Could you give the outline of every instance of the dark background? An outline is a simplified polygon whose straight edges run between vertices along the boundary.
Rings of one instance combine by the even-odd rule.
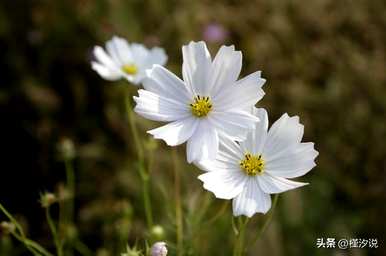
[[[41,192],[54,191],[65,178],[64,166],[58,155],[57,144],[65,137],[73,140],[77,152],[75,160],[77,187],[76,207],[78,235],[98,255],[119,255],[120,247],[116,244],[122,227],[130,232],[129,243],[143,239],[146,232],[138,176],[132,165],[135,153],[123,105],[124,95],[127,85],[134,95],[136,88],[123,81],[113,83],[102,80],[90,67],[91,51],[94,44],[102,45],[115,34],[132,41],[164,47],[169,56],[168,68],[180,75],[181,69],[181,46],[192,40],[207,39],[213,56],[221,44],[232,44],[243,53],[243,76],[260,69],[267,80],[265,87],[266,95],[257,105],[269,110],[271,123],[285,112],[299,116],[305,127],[305,141],[314,141],[318,151],[317,166],[301,180],[312,184],[304,188],[286,193],[282,196],[272,225],[249,255],[385,255],[386,177],[386,71],[386,2],[381,0],[243,1],[213,1],[99,0],[11,1],[5,0],[0,2],[0,142],[3,149],[1,155],[0,202],[21,220],[29,235],[51,249],[50,237],[38,199]],[[201,205],[200,197],[211,201],[209,219],[223,203],[203,191],[196,177],[200,172],[185,162],[183,145],[179,149],[183,189],[184,210],[186,214],[186,242],[188,255],[230,255],[232,234],[229,207],[225,216],[210,227],[195,222],[194,214]],[[170,159],[171,149],[161,142],[154,142],[144,131],[158,125],[138,118],[142,138],[149,146],[149,151],[156,154],[152,176],[153,203],[156,219],[166,230],[166,239],[173,243],[173,183]],[[377,238],[380,248],[353,250],[316,249],[315,242],[318,237],[353,238]],[[224,37],[217,40],[208,39],[204,32],[211,23],[224,30]],[[12,255],[28,255],[17,241],[13,241]],[[122,213],[128,211],[130,217],[123,220]],[[258,228],[258,220],[250,229]],[[195,235],[198,226],[201,234]]]

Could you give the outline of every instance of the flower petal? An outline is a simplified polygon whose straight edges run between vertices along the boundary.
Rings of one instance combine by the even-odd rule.
[[[316,165],[314,161],[318,154],[318,153],[314,148],[314,143],[301,143],[293,146],[284,151],[280,154],[273,157],[267,156],[265,166],[266,172],[272,175],[287,178],[293,178],[301,176],[308,172]]]
[[[149,68],[146,66],[149,56],[150,52],[144,45],[136,43],[131,43],[130,45],[130,49],[132,53],[133,58],[136,64],[141,68]]]
[[[276,154],[280,154],[283,151],[297,143],[301,143],[300,142],[303,136],[304,126],[299,123],[299,116],[290,117],[286,114],[283,114],[271,127],[268,133],[266,141],[263,149],[262,150],[264,156],[274,157]]]
[[[208,84],[208,77],[210,72],[211,62],[211,57],[206,45],[204,41],[198,42],[190,42],[189,44],[182,47],[183,59],[182,71],[183,75],[183,79],[190,89],[191,93],[194,94],[204,96],[208,96],[206,91]]]
[[[257,117],[251,114],[246,111],[236,110],[224,112],[218,112],[214,109],[209,118],[211,122],[215,125],[218,130],[222,133],[233,138],[235,140],[240,141],[245,139],[247,134],[248,130],[253,129],[255,124],[260,120]]]
[[[96,62],[92,62],[92,69],[94,70],[103,78],[110,81],[114,81],[119,79],[122,77],[121,74],[113,69],[108,68],[107,66],[103,66],[103,65]]]
[[[129,45],[126,40],[120,37],[114,36],[111,40],[107,41],[106,46],[107,51],[117,65],[120,66],[133,62],[135,58],[132,55],[131,49],[130,49]]]
[[[266,193],[272,194],[284,192],[293,189],[306,185],[308,185],[308,183],[297,182],[293,181],[283,178],[279,177],[275,177],[268,174],[263,174],[257,177],[260,186],[262,190]]]
[[[134,109],[135,112],[144,117],[151,120],[158,121],[174,121],[185,118],[191,116],[191,112],[187,105],[179,102],[172,99],[160,96],[152,92],[140,89],[138,92],[139,97],[133,97],[137,104]]]
[[[205,183],[203,185],[206,190],[213,192],[217,198],[226,199],[231,199],[235,197],[241,193],[244,187],[248,177],[238,170],[222,170],[216,171],[208,172],[199,176],[198,178]]]
[[[164,49],[159,47],[153,47],[150,51],[147,58],[146,62],[146,66],[147,66],[150,68],[154,64],[164,65],[167,61],[168,57],[166,54]]]
[[[240,167],[239,164],[240,160],[244,157],[239,145],[229,137],[221,134],[219,136],[219,149],[215,160],[211,160],[205,159],[199,162],[194,162],[201,170],[208,171],[234,170],[240,171]]]
[[[174,146],[179,145],[183,143],[189,139],[195,131],[198,124],[198,119],[191,117],[189,117],[184,119],[176,121],[155,129],[148,131],[148,133],[153,135],[157,139],[161,139],[165,141],[169,146]]]
[[[181,102],[185,102],[188,106],[193,97],[189,93],[183,81],[175,75],[165,68],[159,65],[154,65],[152,69],[147,72],[148,79],[143,80],[143,85],[145,89],[160,95],[167,98],[173,98],[171,99]]]
[[[228,87],[233,86],[239,75],[241,70],[242,64],[242,54],[240,51],[236,51],[233,45],[231,46],[222,46],[215,57],[213,62],[211,68],[208,86],[210,90],[212,96],[216,96],[218,92],[219,92]]]
[[[93,54],[98,63],[108,68],[114,70],[119,68],[116,63],[112,60],[110,56],[109,57],[103,48],[99,46],[95,46],[93,50]]]
[[[264,91],[261,88],[266,80],[261,77],[261,72],[259,71],[254,73],[253,73],[248,76],[225,88],[219,91],[213,99],[213,103],[216,107],[216,111],[224,111],[235,108],[242,109],[250,108],[254,107],[257,102],[265,95]]]
[[[245,186],[242,192],[234,199],[232,203],[233,209],[233,215],[236,216],[244,215],[248,217],[252,217],[256,213],[258,212],[266,214],[271,207],[271,200],[270,195],[261,190],[257,181],[255,178],[249,178],[247,181]]]
[[[246,139],[244,141],[240,142],[240,146],[241,146],[244,152],[249,152],[256,155],[257,154],[261,154],[262,149],[264,145],[267,136],[268,124],[268,118],[267,111],[263,108],[257,108],[253,107],[252,113],[260,119],[260,122],[259,122],[255,125],[255,129],[250,130],[247,135]]]
[[[205,120],[200,120],[200,123],[192,137],[188,140],[187,145],[187,159],[188,163],[197,162],[201,161],[204,159],[214,160],[216,156],[218,151],[219,143],[218,134],[216,130],[210,123]]]

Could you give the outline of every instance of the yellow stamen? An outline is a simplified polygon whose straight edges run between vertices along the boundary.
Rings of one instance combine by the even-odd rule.
[[[245,173],[250,176],[254,176],[258,174],[259,175],[263,173],[264,171],[264,160],[263,160],[261,155],[251,155],[250,153],[246,153],[245,156],[245,158],[241,161],[240,162],[240,166]]]
[[[126,64],[121,67],[122,71],[130,75],[134,75],[138,73],[138,67],[134,64]]]
[[[197,117],[205,117],[210,112],[212,108],[212,104],[209,98],[210,97],[202,97],[198,95],[194,98],[194,102],[190,104],[192,113]]]

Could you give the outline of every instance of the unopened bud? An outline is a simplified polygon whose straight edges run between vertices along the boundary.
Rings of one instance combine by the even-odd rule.
[[[13,233],[15,230],[15,226],[14,224],[9,222],[4,221],[0,223],[0,227],[1,233],[6,234]]]
[[[154,240],[160,240],[164,239],[165,235],[165,232],[163,227],[159,225],[155,225],[151,228],[150,232],[151,236]]]
[[[168,251],[165,242],[156,242],[151,248],[151,256],[166,256]]]
[[[62,139],[61,139],[58,145],[58,150],[61,155],[64,159],[65,160],[70,160],[74,158],[75,156],[75,147],[73,141],[68,138],[64,138]]]
[[[48,208],[49,207],[56,202],[57,202],[57,197],[52,193],[47,192],[43,194],[42,194],[40,198],[40,202],[42,207],[44,208]]]

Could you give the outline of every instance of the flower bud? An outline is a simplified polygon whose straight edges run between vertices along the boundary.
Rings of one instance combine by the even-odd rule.
[[[4,221],[0,223],[0,233],[5,234],[13,233],[15,230],[15,226],[14,224],[9,222]]]
[[[151,237],[155,240],[160,240],[164,239],[165,235],[165,232],[163,227],[159,225],[155,225],[151,228],[150,233]]]
[[[57,196],[56,198],[55,194],[49,192],[45,192],[47,193],[41,194],[40,201],[41,205],[43,208],[47,208],[51,206],[53,203],[57,202]]]
[[[72,140],[68,138],[62,138],[58,144],[58,150],[64,160],[72,160],[75,156],[75,148],[74,144]]]
[[[166,256],[168,251],[165,242],[156,242],[151,248],[151,256]]]

